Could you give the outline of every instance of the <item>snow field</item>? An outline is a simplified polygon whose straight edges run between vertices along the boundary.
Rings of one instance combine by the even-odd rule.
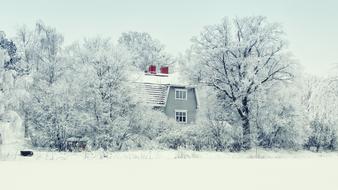
[[[291,158],[273,159],[259,159],[235,158],[230,158],[215,159],[207,158],[195,159],[191,158],[185,159],[114,159],[80,160],[73,159],[65,161],[61,160],[28,161],[23,160],[0,162],[0,173],[1,189],[31,189],[38,190],[47,189],[51,190],[70,189],[100,189],[148,189],[153,190],[162,189],[166,190],[179,189],[199,189],[214,190],[223,189],[267,190],[304,189],[309,190],[316,189],[337,189],[338,185],[337,177],[338,165],[338,159],[333,157],[292,159]]]

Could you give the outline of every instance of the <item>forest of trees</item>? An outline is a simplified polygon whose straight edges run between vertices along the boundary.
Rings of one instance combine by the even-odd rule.
[[[196,36],[192,38],[191,48],[175,57],[166,52],[163,44],[148,33],[136,32],[126,32],[121,35],[116,43],[109,38],[98,37],[85,39],[67,46],[63,44],[64,38],[56,29],[41,22],[31,27],[23,26],[18,29],[16,35],[10,38],[0,31],[0,121],[4,120],[14,113],[21,118],[26,137],[32,147],[66,152],[66,142],[70,137],[85,138],[88,142],[87,150],[101,149],[112,151],[136,149],[175,149],[182,148],[196,150],[235,151],[243,151],[258,147],[270,149],[288,149],[293,150],[308,149],[314,151],[337,150],[338,108],[338,71],[336,76],[316,77],[303,73],[301,67],[287,47],[287,37],[281,25],[270,21],[264,17],[244,17],[235,19],[224,18],[220,23],[207,26],[200,31],[196,31]],[[132,94],[137,91],[127,80],[134,73],[143,72],[150,65],[168,65],[183,74],[185,79],[198,86],[201,105],[198,114],[197,122],[192,125],[178,124],[161,113],[136,100]]]

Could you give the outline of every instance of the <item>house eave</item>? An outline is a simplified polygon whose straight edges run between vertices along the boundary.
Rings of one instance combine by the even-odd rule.
[[[195,85],[188,85],[174,84],[169,84],[169,86],[174,87],[178,87],[190,89],[198,87]]]

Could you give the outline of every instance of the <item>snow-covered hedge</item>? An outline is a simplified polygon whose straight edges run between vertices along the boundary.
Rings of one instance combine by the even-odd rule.
[[[337,130],[333,124],[328,123],[324,121],[316,120],[315,120],[310,123],[311,133],[309,137],[308,136],[308,140],[305,145],[306,149],[314,150],[318,152],[320,150],[336,150],[337,148]]]

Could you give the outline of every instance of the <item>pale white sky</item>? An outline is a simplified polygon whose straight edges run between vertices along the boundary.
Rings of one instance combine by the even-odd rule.
[[[324,75],[329,71],[333,63],[338,63],[338,0],[235,0],[207,0],[203,1],[191,0],[169,0],[165,1],[157,0],[94,0],[90,1],[80,0],[0,0],[0,28],[10,37],[14,36],[16,28],[23,24],[31,26],[38,20],[43,20],[46,24],[56,27],[65,37],[67,43],[87,37],[94,37],[98,35],[109,36],[116,40],[122,32],[133,30],[148,32],[167,46],[167,51],[173,54],[183,51],[189,47],[191,37],[199,34],[204,25],[219,23],[223,17],[248,16],[260,15],[267,16],[271,22],[282,22],[290,44],[289,48],[304,67],[307,72],[318,75]]]

